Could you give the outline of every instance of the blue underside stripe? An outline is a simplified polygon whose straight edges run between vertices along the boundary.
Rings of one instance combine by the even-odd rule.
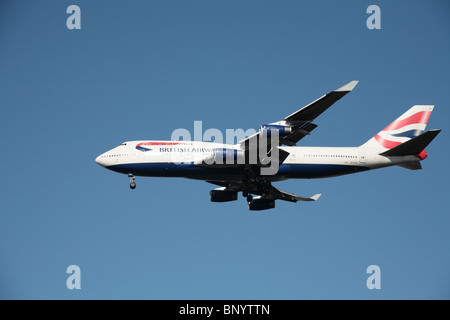
[[[137,176],[164,177],[180,177],[209,180],[220,179],[239,180],[244,178],[247,173],[243,168],[208,168],[195,166],[191,164],[155,163],[135,163],[131,164],[125,164],[115,165],[107,167],[110,170],[126,174],[132,173]],[[271,180],[280,180],[292,178],[318,178],[329,177],[348,174],[363,171],[369,170],[368,167],[352,165],[318,164],[282,164],[279,169],[277,174],[273,176],[266,176]]]

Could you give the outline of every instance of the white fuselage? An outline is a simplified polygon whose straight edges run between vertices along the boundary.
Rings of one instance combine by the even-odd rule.
[[[203,159],[213,156],[216,149],[239,150],[239,146],[197,141],[128,141],[96,158],[96,162],[108,169],[118,172],[138,176],[173,177],[180,177],[205,180],[225,179],[228,181],[245,179],[246,171],[244,166],[231,166],[211,167],[199,165]],[[270,181],[275,181],[293,178],[322,178],[342,175],[411,162],[419,160],[414,156],[388,157],[379,155],[379,151],[371,148],[353,147],[290,147],[284,146],[279,148],[290,154],[279,167],[276,174],[264,177]]]

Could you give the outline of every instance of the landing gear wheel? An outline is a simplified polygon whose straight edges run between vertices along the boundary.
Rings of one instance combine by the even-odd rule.
[[[247,195],[247,202],[252,202],[253,198],[253,196],[251,195]]]
[[[130,187],[131,189],[135,189],[136,187],[136,183],[134,182],[135,178],[132,174],[128,174],[128,176],[130,179]]]

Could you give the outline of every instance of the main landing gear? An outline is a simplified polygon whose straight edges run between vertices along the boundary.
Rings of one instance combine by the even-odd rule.
[[[251,202],[253,200],[253,196],[246,191],[243,191],[242,195],[247,198],[247,202]]]
[[[131,189],[135,189],[136,187],[136,183],[134,182],[135,178],[133,175],[134,174],[128,174],[128,176],[130,179],[130,187]]]

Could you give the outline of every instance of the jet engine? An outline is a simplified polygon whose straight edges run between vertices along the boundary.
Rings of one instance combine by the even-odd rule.
[[[265,135],[267,136],[271,136],[271,133],[274,131],[278,131],[278,135],[281,136],[286,136],[292,133],[292,127],[280,125],[276,125],[266,124],[260,127],[260,132]]]
[[[224,190],[219,190],[215,189],[210,191],[210,198],[211,202],[223,202],[234,201],[238,199],[238,195],[237,192],[235,192]]]
[[[257,211],[262,210],[270,209],[275,208],[275,200],[263,199],[259,198],[261,197],[257,197],[252,199],[252,201],[248,203],[249,210]]]

